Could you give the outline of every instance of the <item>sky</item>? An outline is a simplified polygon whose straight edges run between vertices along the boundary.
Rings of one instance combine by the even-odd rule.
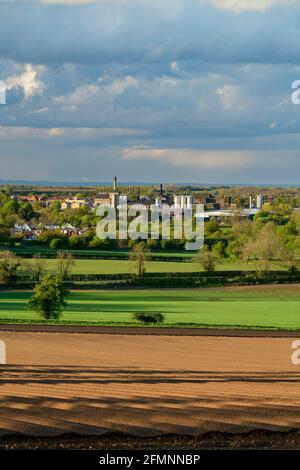
[[[108,181],[115,175],[122,181],[155,182],[274,184],[300,184],[300,106],[292,103],[292,82],[300,79],[300,0],[0,0],[0,78],[6,85],[6,104],[0,104],[0,180],[40,180],[89,183]]]

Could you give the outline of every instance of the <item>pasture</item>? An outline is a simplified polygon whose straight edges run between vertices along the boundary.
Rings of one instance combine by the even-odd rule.
[[[241,287],[202,289],[144,290],[74,291],[70,292],[67,299],[68,305],[60,321],[61,324],[94,325],[124,325],[133,326],[137,324],[130,318],[134,312],[162,312],[166,317],[165,326],[208,327],[270,329],[286,329],[295,330],[300,329],[300,287],[296,285],[284,286]],[[40,321],[37,315],[27,310],[27,303],[31,295],[31,292],[0,292],[0,323],[32,323]]]
[[[71,274],[121,274],[130,273],[134,274],[136,270],[134,261],[124,260],[106,260],[101,259],[97,260],[93,259],[88,260],[76,259],[75,264],[71,271]],[[149,261],[145,263],[146,272],[153,273],[158,273],[179,272],[177,273],[200,272],[204,270],[199,263],[191,261],[187,262],[159,261]],[[246,271],[253,270],[253,264],[229,262],[216,265],[216,269],[219,271],[241,270]],[[54,259],[47,259],[46,264],[48,272],[55,272],[56,260]],[[36,261],[33,259],[27,259],[23,261],[24,266],[29,266]],[[274,264],[270,267],[275,270],[285,269],[278,264],[280,263],[272,263]]]

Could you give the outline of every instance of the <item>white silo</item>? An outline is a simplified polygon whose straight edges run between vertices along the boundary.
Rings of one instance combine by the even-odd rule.
[[[188,209],[192,209],[193,207],[193,197],[191,196],[187,196],[187,207]]]
[[[257,195],[257,203],[256,205],[258,209],[261,209],[264,203],[264,196],[262,194],[258,194],[260,195]]]
[[[184,209],[186,206],[186,200],[187,200],[186,196],[182,195],[180,198],[180,203],[181,209]]]
[[[174,203],[175,209],[179,209],[181,206],[181,200],[180,196],[178,196],[174,195]]]

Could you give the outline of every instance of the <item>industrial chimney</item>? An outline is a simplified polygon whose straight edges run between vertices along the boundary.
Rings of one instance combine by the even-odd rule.
[[[113,191],[116,191],[117,189],[117,178],[115,175],[113,178]]]

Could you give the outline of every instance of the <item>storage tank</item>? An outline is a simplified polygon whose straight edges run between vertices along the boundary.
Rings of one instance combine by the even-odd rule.
[[[188,209],[192,209],[193,205],[193,197],[191,196],[187,196],[187,207]]]

